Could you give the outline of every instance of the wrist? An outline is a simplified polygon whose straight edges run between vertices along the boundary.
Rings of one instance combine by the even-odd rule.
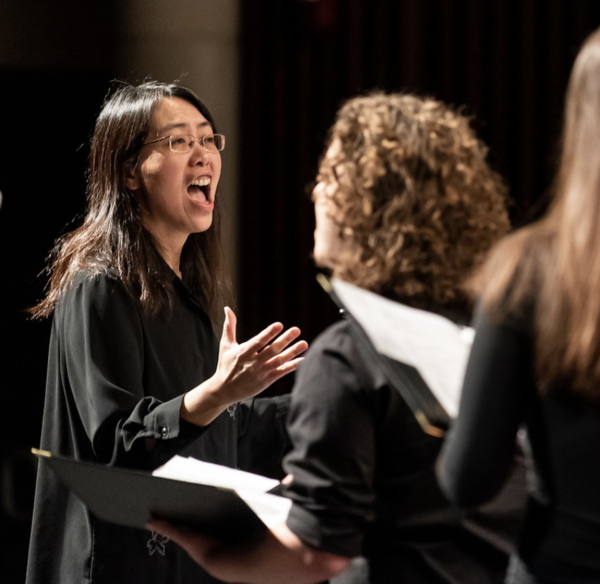
[[[228,407],[231,403],[223,400],[222,385],[213,376],[192,390],[186,393],[183,398],[180,411],[180,417],[185,420],[199,426],[204,426],[209,424]]]

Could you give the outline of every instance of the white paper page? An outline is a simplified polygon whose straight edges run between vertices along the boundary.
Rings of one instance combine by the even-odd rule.
[[[241,489],[256,493],[264,493],[278,485],[279,481],[255,474],[203,461],[189,457],[183,457],[176,455],[163,465],[155,470],[152,474],[160,477],[232,489],[237,491]]]
[[[289,513],[292,503],[291,499],[267,493],[260,493],[243,490],[236,490],[238,494],[265,524],[269,529],[281,523],[285,522]]]
[[[447,413],[453,418],[457,415],[464,374],[474,334],[473,329],[459,326],[444,317],[425,311],[412,308],[390,300],[366,290],[334,278],[332,282],[333,288],[343,304],[366,332],[377,351],[393,359],[415,367]]]

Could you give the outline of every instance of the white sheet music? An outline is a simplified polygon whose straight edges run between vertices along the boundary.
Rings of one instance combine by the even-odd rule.
[[[266,493],[271,489],[278,485],[279,481],[251,473],[203,461],[190,457],[183,457],[176,455],[152,473],[155,476],[189,482],[209,485],[227,489],[234,490],[260,518],[269,528],[285,521],[291,507],[291,500],[286,498]]]
[[[464,374],[474,335],[473,328],[458,326],[447,318],[425,311],[412,308],[340,280],[333,278],[331,282],[336,293],[343,304],[363,328],[376,349],[382,354],[395,360],[415,367],[438,401],[451,417],[456,417],[458,409]]]

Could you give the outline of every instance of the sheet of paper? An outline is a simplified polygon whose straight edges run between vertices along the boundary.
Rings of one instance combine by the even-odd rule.
[[[288,516],[292,503],[291,499],[267,493],[260,493],[243,490],[236,491],[239,495],[265,524],[269,529],[279,524],[285,522]]]
[[[425,311],[412,308],[387,299],[379,295],[334,278],[331,282],[335,292],[343,304],[363,328],[377,351],[395,360],[415,367],[447,413],[453,418],[457,415],[461,389],[467,362],[474,334],[473,329],[459,326],[444,317]]]
[[[269,528],[286,521],[292,503],[290,499],[265,492],[278,485],[279,481],[251,473],[203,461],[190,457],[183,457],[176,455],[152,473],[153,475],[182,481],[209,485],[234,490],[248,505],[265,524]]]
[[[189,482],[197,483],[235,490],[242,489],[253,492],[266,492],[278,485],[279,481],[255,474],[203,461],[190,457],[173,456],[167,463],[153,471],[152,475]]]

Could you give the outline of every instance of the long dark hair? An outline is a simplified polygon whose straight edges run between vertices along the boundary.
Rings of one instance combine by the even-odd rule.
[[[110,269],[114,271],[139,304],[145,315],[154,315],[170,307],[174,296],[173,279],[157,251],[151,234],[143,228],[139,203],[134,195],[125,185],[127,170],[135,167],[155,106],[165,98],[177,97],[185,100],[198,109],[216,133],[214,121],[206,105],[190,90],[174,84],[147,82],[138,86],[120,84],[107,98],[96,123],[91,145],[87,178],[87,207],[83,224],[57,241],[48,261],[49,284],[45,298],[30,311],[34,318],[44,318],[51,314],[78,271],[85,270],[93,275]],[[189,235],[182,251],[181,262],[182,279],[196,295],[213,321],[218,321],[223,304],[228,298],[231,289],[230,282],[225,273],[220,238],[220,217],[218,199],[216,199],[212,226],[205,232]]]
[[[546,216],[536,223],[521,230],[502,243],[492,256],[478,282],[486,306],[498,317],[514,316],[522,317],[525,310],[534,308],[536,373],[540,391],[545,392],[559,387],[600,399],[600,148],[600,28],[587,38],[577,57],[571,74],[567,91],[560,163],[553,189],[553,202]]]

